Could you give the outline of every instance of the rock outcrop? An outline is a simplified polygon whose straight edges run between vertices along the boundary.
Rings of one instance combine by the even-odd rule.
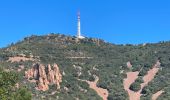
[[[45,66],[41,64],[34,64],[32,68],[25,72],[25,77],[29,80],[36,80],[32,82],[37,82],[37,86],[36,89],[39,90],[45,91],[49,89],[49,86],[47,85],[52,84],[56,84],[57,89],[60,89],[60,82],[62,82],[62,76],[60,72],[59,68],[57,64],[54,64],[51,68],[51,66],[49,63],[48,66]]]
[[[128,61],[127,64],[127,66],[129,69],[132,68],[132,65],[130,61]]]

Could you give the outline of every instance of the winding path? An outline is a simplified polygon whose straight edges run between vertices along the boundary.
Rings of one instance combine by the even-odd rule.
[[[97,76],[95,76],[95,81],[92,82],[92,81],[83,80],[79,79],[78,80],[87,82],[88,83],[90,88],[96,91],[99,96],[102,97],[103,100],[107,100],[107,98],[109,94],[108,90],[106,89],[102,89],[104,88],[97,87],[97,82],[99,81],[99,77]]]
[[[89,85],[91,89],[95,90],[99,96],[103,98],[103,100],[107,100],[107,98],[109,94],[107,89],[102,89],[104,88],[97,87],[97,82],[99,81],[99,77],[96,76],[95,81],[94,82],[88,81],[86,81]]]

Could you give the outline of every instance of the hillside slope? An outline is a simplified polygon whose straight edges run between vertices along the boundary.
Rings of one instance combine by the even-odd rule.
[[[86,38],[78,41],[75,37],[67,36],[60,34],[49,34],[42,36],[35,36],[27,37],[20,41],[5,48],[0,49],[0,66],[3,70],[7,70],[11,72],[17,72],[19,77],[17,84],[18,84],[18,87],[26,87],[32,94],[32,100],[57,100],[100,100],[105,99],[105,95],[107,100],[128,100],[129,96],[128,92],[124,87],[124,81],[127,77],[127,72],[139,72],[136,78],[128,88],[132,91],[140,91],[140,100],[150,100],[154,94],[160,91],[164,91],[156,98],[159,100],[166,100],[170,99],[170,42],[162,42],[154,44],[138,45],[136,46],[128,44],[126,45],[116,45],[107,43],[102,40],[91,38]],[[145,86],[141,88],[140,84],[144,83],[143,77],[149,72],[158,61],[160,62],[159,71],[154,75],[152,80]],[[92,87],[90,83],[97,86]],[[104,90],[106,92],[101,92]]]

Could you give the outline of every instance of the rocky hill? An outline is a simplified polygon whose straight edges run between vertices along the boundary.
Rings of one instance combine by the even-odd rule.
[[[71,36],[67,36],[60,34],[54,34],[52,33],[47,35],[41,36],[35,36],[27,37],[20,41],[5,48],[0,49],[0,95],[0,99],[7,100],[5,99],[16,100],[31,100],[86,100],[132,100],[169,100],[170,98],[170,42],[163,42],[152,44],[128,45],[117,45],[106,42],[100,39],[89,38],[81,39],[81,40]]]

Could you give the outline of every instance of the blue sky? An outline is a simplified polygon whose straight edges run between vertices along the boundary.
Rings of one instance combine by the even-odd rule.
[[[0,47],[6,46],[12,42],[15,42],[22,39],[26,36],[29,36],[33,34],[40,35],[46,34],[51,32],[69,34],[67,35],[72,35],[76,34],[76,24],[77,18],[76,14],[79,9],[81,13],[81,27],[83,35],[90,37],[94,37],[101,38],[109,42],[117,44],[124,44],[128,43],[135,44],[141,43],[152,42],[152,43],[161,41],[166,40],[164,41],[170,40],[170,0],[1,0],[0,3]]]

